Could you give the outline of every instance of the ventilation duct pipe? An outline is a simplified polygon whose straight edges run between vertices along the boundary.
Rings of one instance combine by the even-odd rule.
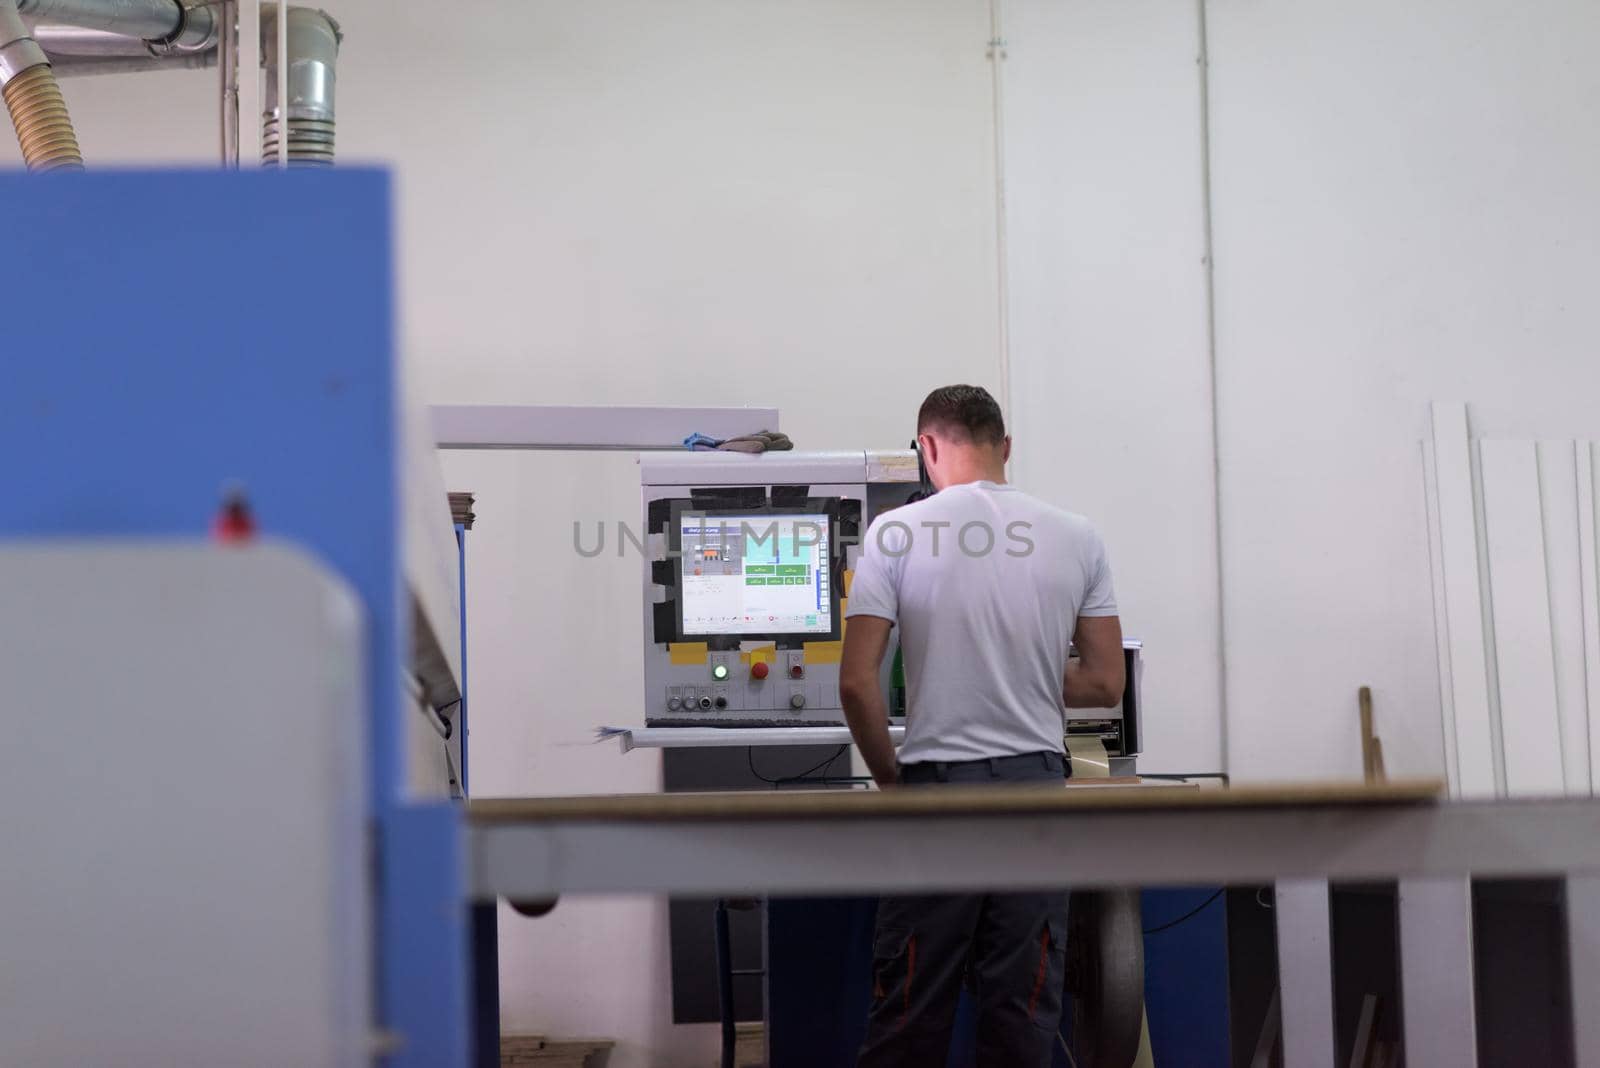
[[[72,134],[50,64],[63,76],[211,66],[217,63],[223,28],[212,0],[0,0],[0,82],[28,73],[30,103],[34,94],[30,82],[48,80],[60,121]],[[318,9],[264,4],[261,11],[261,52],[266,73],[261,145],[264,164],[276,163],[281,132],[286,130],[286,159],[290,166],[331,165],[334,159],[336,61],[342,35],[336,20]],[[278,16],[285,9],[287,48],[287,115],[278,115]],[[39,25],[32,40],[18,14],[60,25]],[[39,76],[26,69],[32,65],[45,68]],[[11,11],[11,24],[4,21],[5,9]]]
[[[55,23],[113,34],[146,42],[152,54],[190,53],[206,51],[214,47],[218,36],[216,10],[202,0],[49,0],[14,0],[20,12],[40,23]]]
[[[277,20],[281,7],[262,10],[262,39],[266,80],[262,136],[262,165],[271,166],[277,164],[280,136],[287,127],[286,161],[289,166],[328,166],[334,162],[336,60],[342,36],[336,22],[323,11],[301,7],[287,7],[287,123],[278,113],[278,47]]]
[[[199,69],[215,66],[218,60],[218,49],[214,47],[202,52],[158,52],[149,42],[106,31],[62,25],[36,25],[32,35],[45,52],[58,78],[93,75],[176,69]]]
[[[15,127],[25,162],[31,171],[82,170],[83,161],[74,130],[54,73],[43,50],[32,38],[20,15],[16,0],[0,0],[0,90]]]
[[[105,31],[64,25],[34,25],[32,36],[48,55],[53,66],[65,58],[146,57],[151,55],[148,45],[143,40]]]
[[[159,70],[202,69],[214,67],[218,59],[216,51],[166,56],[107,55],[103,56],[61,56],[51,53],[52,67],[58,78],[71,78],[87,76],[146,72]]]

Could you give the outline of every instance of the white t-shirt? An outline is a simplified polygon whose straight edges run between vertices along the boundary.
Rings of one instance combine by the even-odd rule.
[[[876,616],[898,624],[907,686],[907,731],[899,762],[959,761],[1063,749],[1065,668],[1077,618],[1117,615],[1111,576],[1101,536],[1088,520],[1045,503],[1010,486],[985,481],[948,487],[928,498],[877,517],[865,535],[849,593],[847,617]]]

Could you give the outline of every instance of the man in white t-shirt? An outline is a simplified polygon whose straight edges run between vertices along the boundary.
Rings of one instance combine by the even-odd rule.
[[[917,444],[936,494],[875,519],[866,533],[850,588],[841,676],[841,700],[855,741],[880,788],[947,783],[1062,782],[1066,775],[1063,744],[1065,709],[1110,707],[1120,702],[1125,681],[1121,631],[1105,548],[1088,520],[1037,500],[1004,483],[1011,445],[998,404],[983,388],[958,384],[932,391],[919,410]],[[1053,893],[999,893],[885,898],[880,902],[874,943],[874,1001],[860,1068],[926,1068],[944,1064],[961,984],[970,969],[979,1008],[978,1061],[981,1068],[1048,1068],[1059,1024],[1065,946],[1066,890]],[[898,626],[907,686],[907,732],[897,759],[890,737],[879,671],[893,627]]]

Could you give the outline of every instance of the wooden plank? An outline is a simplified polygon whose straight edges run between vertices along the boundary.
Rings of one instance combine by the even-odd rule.
[[[1483,590],[1480,579],[1470,445],[1465,404],[1436,402],[1432,407],[1432,444],[1436,467],[1437,511],[1441,537],[1441,564],[1445,593],[1445,626],[1449,646],[1450,690],[1454,716],[1460,796],[1471,798],[1496,795],[1496,752],[1488,683],[1488,662],[1485,648]]]
[[[1584,619],[1584,647],[1586,698],[1590,719],[1587,725],[1589,761],[1589,778],[1591,794],[1600,782],[1600,732],[1595,729],[1593,717],[1600,714],[1600,581],[1596,578],[1600,567],[1600,544],[1597,540],[1594,444],[1580,443],[1577,454],[1577,470],[1578,518],[1580,530],[1580,562],[1582,607]]]
[[[1362,750],[1364,781],[1370,784],[1377,780],[1376,736],[1374,731],[1372,697],[1370,687],[1363,686],[1358,689],[1358,711]]]
[[[1452,680],[1449,631],[1437,484],[1437,464],[1432,436],[1422,441],[1425,504],[1428,532],[1433,611],[1444,767],[1452,798],[1461,794],[1461,773],[1458,759],[1457,732]]]
[[[1564,792],[1553,646],[1536,449],[1533,442],[1485,439],[1479,442],[1501,730],[1507,795],[1512,796],[1552,795]]]
[[[1358,1020],[1355,1037],[1348,1068],[1370,1068],[1374,1054],[1374,1039],[1379,1003],[1378,995],[1368,994],[1363,997],[1362,1005]]]
[[[1590,763],[1579,501],[1577,482],[1577,443],[1572,441],[1539,442],[1537,448],[1540,498],[1542,513],[1560,748],[1563,767],[1564,792],[1576,796],[1590,795]]]
[[[1275,1054],[1279,1052],[1281,1023],[1281,1010],[1280,991],[1275,986],[1250,1062],[1250,1068],[1272,1068]]]
[[[1398,780],[1371,786],[1358,782],[1304,783],[1201,789],[1183,786],[1130,789],[1039,786],[956,786],[875,791],[804,790],[475,799],[468,802],[468,820],[477,825],[551,821],[691,822],[699,820],[893,817],[928,815],[1018,816],[1089,810],[1327,807],[1423,804],[1439,800],[1445,785],[1438,779]]]

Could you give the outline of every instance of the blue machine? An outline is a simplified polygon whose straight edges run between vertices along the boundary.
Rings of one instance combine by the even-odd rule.
[[[297,544],[343,578],[358,596],[368,621],[366,738],[369,756],[368,807],[377,856],[373,974],[377,977],[375,1033],[385,1036],[390,1065],[448,1068],[469,1063],[469,941],[461,812],[450,803],[412,803],[404,798],[400,683],[409,639],[401,570],[400,428],[395,348],[390,181],[379,171],[344,169],[334,172],[162,172],[0,177],[0,193],[17,206],[0,270],[11,313],[0,367],[0,447],[8,458],[0,494],[0,538],[205,538],[223,486],[242,485],[265,535]]]
[[[767,904],[767,1021],[772,1068],[849,1068],[864,1039],[870,989],[872,935],[875,898],[772,899]],[[1146,890],[1141,896],[1145,927],[1145,1007],[1156,1068],[1213,1068],[1230,1063],[1226,910],[1220,898],[1188,915],[1215,894],[1214,888]],[[956,1020],[947,1068],[971,1068],[976,1062],[976,1021],[971,999],[964,996]],[[1058,1049],[1055,1068],[1071,1068],[1067,1055]],[[1070,1020],[1070,1002],[1063,1018]]]

